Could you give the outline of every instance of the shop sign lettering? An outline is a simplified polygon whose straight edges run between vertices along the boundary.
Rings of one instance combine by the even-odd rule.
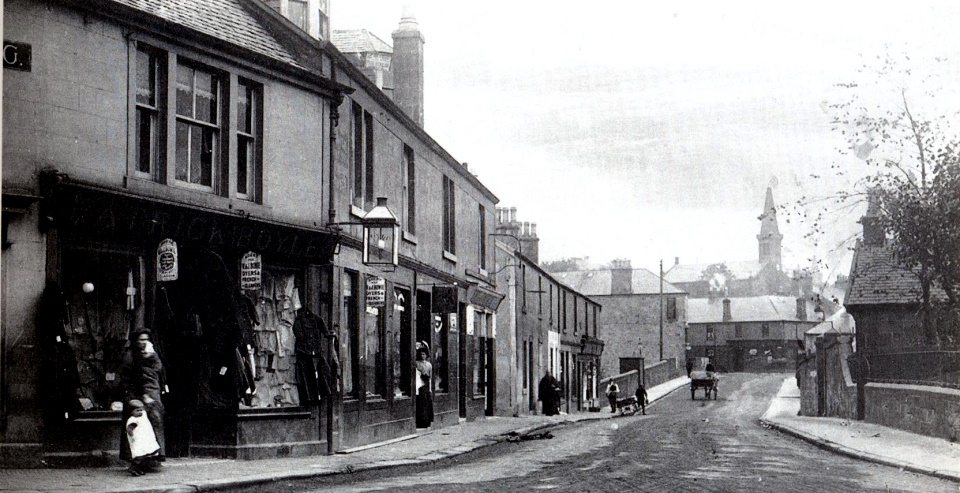
[[[177,244],[171,239],[164,239],[160,244],[157,250],[157,278],[158,282],[176,281],[178,278],[178,261]]]
[[[251,251],[242,256],[240,268],[241,290],[257,290],[261,289],[262,275],[261,255]]]
[[[323,261],[331,255],[335,239],[322,232],[298,230],[291,227],[271,225],[248,219],[236,218],[210,213],[200,213],[177,207],[142,202],[112,195],[87,192],[79,192],[72,197],[68,196],[58,204],[62,215],[68,218],[65,223],[71,234],[85,237],[94,235],[98,238],[108,238],[118,240],[145,238],[171,238],[181,242],[202,243],[215,250],[226,249],[245,251],[257,251],[261,255],[277,256],[311,262]]]
[[[384,307],[386,298],[385,279],[375,276],[367,277],[366,286],[366,303],[368,307]]]
[[[3,67],[15,70],[30,72],[32,68],[32,48],[30,44],[26,43],[4,40],[3,45]]]

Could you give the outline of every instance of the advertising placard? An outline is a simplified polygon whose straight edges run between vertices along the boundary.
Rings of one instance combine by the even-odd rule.
[[[157,282],[177,281],[178,277],[178,259],[177,246],[176,242],[171,239],[165,239],[160,242],[157,251]]]
[[[240,270],[241,290],[260,290],[262,281],[262,270],[261,255],[251,251],[243,255],[241,261]]]
[[[367,278],[366,285],[366,305],[369,307],[384,307],[386,298],[385,279],[375,276],[371,276]]]

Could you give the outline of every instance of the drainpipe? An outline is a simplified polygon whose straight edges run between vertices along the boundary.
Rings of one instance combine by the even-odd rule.
[[[331,102],[329,139],[328,172],[328,184],[329,188],[328,197],[328,221],[331,225],[336,222],[335,193],[334,181],[335,175],[335,161],[336,129],[339,123],[339,107],[343,100],[342,95],[337,94]],[[326,401],[326,429],[327,455],[335,455],[333,439],[334,435],[333,430],[334,421],[333,416],[335,395],[331,395]],[[326,357],[329,363],[333,358],[334,344],[339,340],[335,337],[328,337]],[[331,80],[336,81],[336,65],[331,62]],[[337,304],[331,299],[331,314],[336,312],[335,308]],[[331,289],[331,298],[335,296],[336,289]],[[334,277],[331,271],[330,282],[334,284]],[[338,391],[342,389],[342,385],[336,385]],[[331,328],[335,325],[331,319]],[[334,375],[338,380],[340,375]]]

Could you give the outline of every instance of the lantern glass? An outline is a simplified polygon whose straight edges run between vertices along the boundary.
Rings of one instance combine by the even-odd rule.
[[[392,212],[386,206],[386,198],[378,197],[377,206],[368,213],[362,221],[363,225],[363,263],[370,265],[397,265],[399,258],[399,224]]]

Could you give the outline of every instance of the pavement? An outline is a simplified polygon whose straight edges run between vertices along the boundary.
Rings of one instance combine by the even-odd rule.
[[[859,459],[895,467],[960,483],[960,444],[941,439],[865,422],[839,418],[799,416],[800,406],[800,392],[792,375],[785,379],[778,393],[761,419],[761,424],[812,443],[826,450]]]
[[[444,428],[434,429],[387,441],[344,451],[335,455],[246,461],[219,459],[168,459],[160,472],[132,478],[123,467],[63,469],[0,469],[0,491],[35,492],[137,492],[142,493],[220,491],[246,486],[391,468],[423,465],[450,458],[501,442],[572,423],[615,417],[607,407],[600,412],[568,414],[556,416],[491,417]],[[960,482],[960,446],[943,440],[861,422],[829,418],[799,417],[799,391],[791,377],[786,379],[761,420],[761,424],[811,442],[823,448],[854,457]],[[681,377],[648,389],[649,410],[656,414],[656,402],[673,391],[689,386],[689,378]]]

